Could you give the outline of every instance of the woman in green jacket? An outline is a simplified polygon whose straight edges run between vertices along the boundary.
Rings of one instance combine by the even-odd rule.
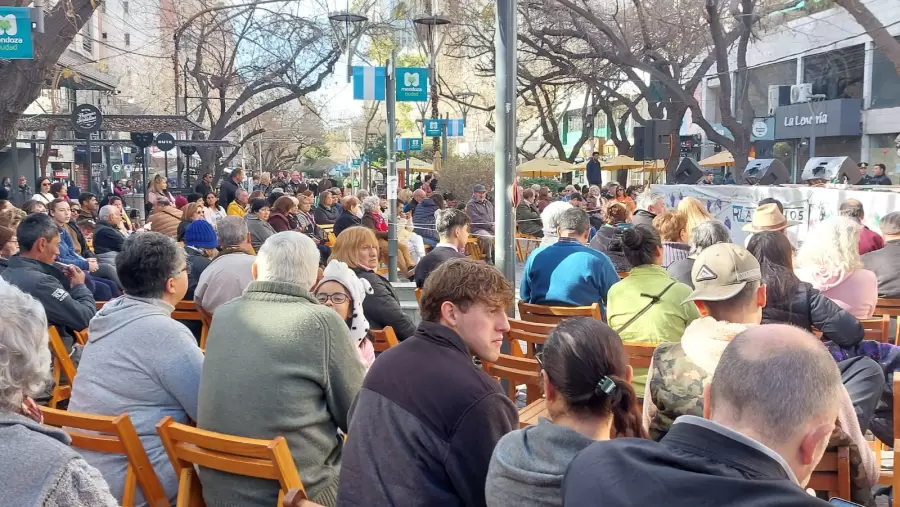
[[[680,341],[685,329],[689,323],[700,317],[698,310],[693,302],[684,302],[691,292],[691,288],[672,277],[661,266],[663,250],[659,235],[654,229],[641,224],[622,232],[623,249],[626,257],[633,267],[628,276],[612,286],[608,296],[607,319],[610,327],[618,333],[624,342],[657,343]],[[637,393],[643,393],[647,370],[639,367],[636,371],[632,383]]]

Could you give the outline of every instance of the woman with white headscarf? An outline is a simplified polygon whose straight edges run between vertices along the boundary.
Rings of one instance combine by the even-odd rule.
[[[347,325],[350,331],[350,337],[359,354],[361,360],[368,370],[375,358],[373,345],[367,337],[369,329],[369,324],[364,315],[362,303],[366,296],[373,293],[372,287],[367,280],[361,279],[344,263],[337,260],[331,260],[325,268],[322,278],[316,288],[315,295],[320,303],[336,311]]]

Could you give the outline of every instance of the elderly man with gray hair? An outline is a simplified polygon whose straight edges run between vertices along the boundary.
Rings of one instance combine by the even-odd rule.
[[[126,238],[125,234],[121,231],[122,213],[116,205],[106,205],[100,209],[93,237],[93,248],[98,260],[102,263],[109,264],[115,267],[115,256],[121,250]]]
[[[883,248],[862,255],[861,259],[865,268],[875,273],[878,283],[878,296],[882,298],[900,298],[900,255],[900,212],[892,212],[882,217],[879,225],[884,242]]]
[[[720,222],[715,220],[711,220],[697,225],[691,232],[690,248],[687,258],[679,260],[670,265],[666,270],[671,276],[680,282],[684,283],[694,289],[691,272],[698,255],[707,248],[713,245],[721,243],[731,243],[730,231]]]
[[[565,506],[665,505],[671,507],[692,507],[698,505],[735,505],[735,498],[744,506],[828,506],[827,502],[811,496],[804,490],[825,451],[836,423],[842,402],[847,396],[834,360],[817,338],[798,328],[786,325],[762,325],[740,332],[725,346],[703,395],[703,417],[684,415],[678,418],[660,442],[636,439],[617,439],[594,443],[578,455],[570,465],[565,478],[563,496]]]
[[[251,250],[247,223],[239,217],[227,216],[219,221],[217,236],[220,251],[200,275],[194,295],[195,304],[207,313],[214,314],[219,306],[241,295],[253,279],[251,269],[257,257],[250,254]]]
[[[643,225],[649,228],[653,229],[653,220],[658,215],[665,211],[665,206],[664,201],[665,197],[662,193],[646,190],[639,194],[636,203],[637,209],[633,215],[632,222],[634,226]]]
[[[343,446],[337,430],[347,432],[350,406],[361,388],[364,370],[347,326],[334,310],[320,304],[310,290],[316,284],[320,253],[312,239],[293,230],[273,234],[261,248],[252,269],[254,278],[242,296],[221,306],[212,321],[201,382],[198,428],[234,435],[266,439],[285,437],[309,498],[315,503],[330,506],[336,505]],[[204,488],[204,498],[208,505],[276,505],[279,494],[278,482],[247,478],[203,468],[199,471]]]
[[[532,304],[560,306],[588,306],[599,302],[605,311],[609,289],[620,279],[611,261],[605,254],[586,246],[591,227],[588,215],[579,208],[570,208],[560,215],[558,229],[559,241],[551,245],[539,247],[530,254],[525,264],[520,287],[520,296],[523,301]]]
[[[41,413],[33,399],[39,396],[50,381],[51,355],[48,344],[48,325],[44,310],[39,302],[5,281],[0,280],[0,312],[4,317],[4,325],[0,327],[0,354],[5,358],[0,363],[0,455],[0,481],[3,485],[3,505],[40,505],[112,507],[120,504],[110,493],[109,488],[100,472],[88,464],[76,450],[70,447],[71,439],[65,431],[43,425]]]

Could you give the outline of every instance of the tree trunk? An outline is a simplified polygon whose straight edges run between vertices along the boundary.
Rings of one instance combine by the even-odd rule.
[[[861,0],[835,0],[835,2],[849,12],[853,17],[873,40],[875,45],[879,47],[895,66],[898,74],[900,74],[900,44],[888,31],[883,24],[868,8]]]
[[[0,61],[0,80],[3,84],[0,88],[0,147],[8,144],[17,134],[16,124],[27,107],[39,97],[41,90],[51,71],[62,54],[92,14],[99,2],[88,0],[60,0],[45,16],[45,33],[33,33],[34,59]]]

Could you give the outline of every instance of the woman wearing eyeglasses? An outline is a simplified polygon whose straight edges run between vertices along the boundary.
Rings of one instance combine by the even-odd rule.
[[[362,303],[367,294],[372,294],[372,288],[368,281],[360,278],[344,263],[337,260],[331,260],[323,272],[323,276],[315,290],[316,299],[322,304],[334,310],[347,325],[350,332],[351,341],[358,351],[361,360],[368,369],[375,360],[374,349],[371,342],[367,337],[369,329],[369,324],[364,315]]]
[[[538,424],[506,434],[495,446],[486,481],[486,503],[490,507],[562,506],[561,484],[567,467],[579,452],[595,441],[621,437],[647,438],[637,407],[637,396],[630,383],[632,374],[621,338],[604,323],[590,318],[573,318],[560,323],[549,336],[542,351],[536,357],[541,366],[541,376],[549,419],[540,418]]]

